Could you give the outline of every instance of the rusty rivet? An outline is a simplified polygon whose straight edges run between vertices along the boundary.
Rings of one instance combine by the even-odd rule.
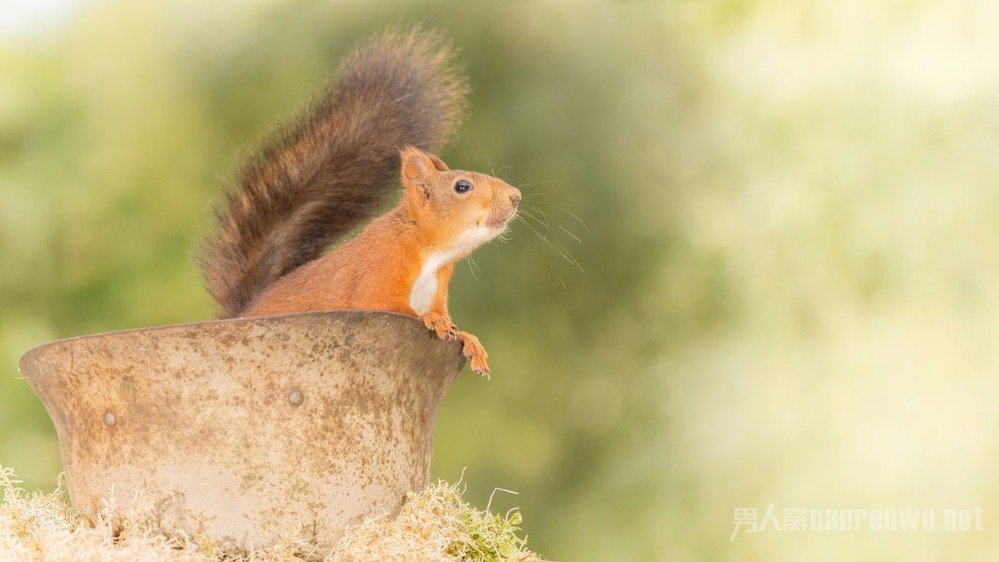
[[[290,392],[288,398],[290,403],[294,406],[298,406],[302,404],[304,400],[304,396],[301,390],[296,389]]]
[[[116,417],[114,413],[110,411],[104,412],[103,419],[104,423],[109,427],[115,426],[116,421]]]

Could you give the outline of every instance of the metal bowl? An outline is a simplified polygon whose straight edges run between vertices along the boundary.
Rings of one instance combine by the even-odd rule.
[[[321,548],[333,545],[347,527],[368,517],[398,512],[407,492],[422,489],[429,476],[435,418],[440,403],[464,363],[458,343],[439,341],[414,318],[382,312],[332,312],[218,321],[115,332],[61,340],[37,346],[21,356],[19,368],[44,405],[57,431],[69,495],[74,506],[93,520],[107,501],[120,506],[138,497],[153,505],[163,531],[201,534],[240,547],[267,544],[286,534],[311,540]]]

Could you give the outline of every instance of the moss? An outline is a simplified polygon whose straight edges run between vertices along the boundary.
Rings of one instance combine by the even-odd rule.
[[[19,488],[12,470],[0,467],[0,560],[84,560],[129,561],[133,560],[203,562],[242,560],[257,562],[295,561],[313,557],[310,544],[290,536],[278,544],[241,553],[235,557],[220,544],[205,537],[165,536],[157,531],[149,509],[139,504],[127,510],[107,506],[94,526],[85,520],[68,505],[62,486],[50,493],[27,493]],[[393,518],[381,517],[368,520],[350,531],[326,558],[328,562],[411,560],[490,562],[540,560],[527,549],[526,540],[518,534],[521,514],[515,509],[503,515],[477,510],[462,500],[462,485],[440,481],[419,493],[410,494],[399,515]]]

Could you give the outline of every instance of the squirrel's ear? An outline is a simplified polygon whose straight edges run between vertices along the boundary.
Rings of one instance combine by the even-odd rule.
[[[401,150],[400,154],[402,179],[407,186],[423,188],[427,197],[429,197],[429,181],[436,176],[438,172],[448,170],[447,166],[437,157],[426,153],[412,146],[407,146]]]
[[[448,171],[449,169],[447,165],[438,157],[434,155],[427,153],[423,153],[429,157],[437,171]]]

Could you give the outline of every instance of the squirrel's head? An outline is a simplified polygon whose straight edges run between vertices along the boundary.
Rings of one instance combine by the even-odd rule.
[[[503,232],[516,213],[521,197],[520,191],[500,179],[481,173],[449,169],[445,163],[437,157],[413,147],[405,147],[401,152],[401,179],[406,191],[404,195],[410,216],[421,230],[432,237],[433,244],[441,250],[464,255]]]

